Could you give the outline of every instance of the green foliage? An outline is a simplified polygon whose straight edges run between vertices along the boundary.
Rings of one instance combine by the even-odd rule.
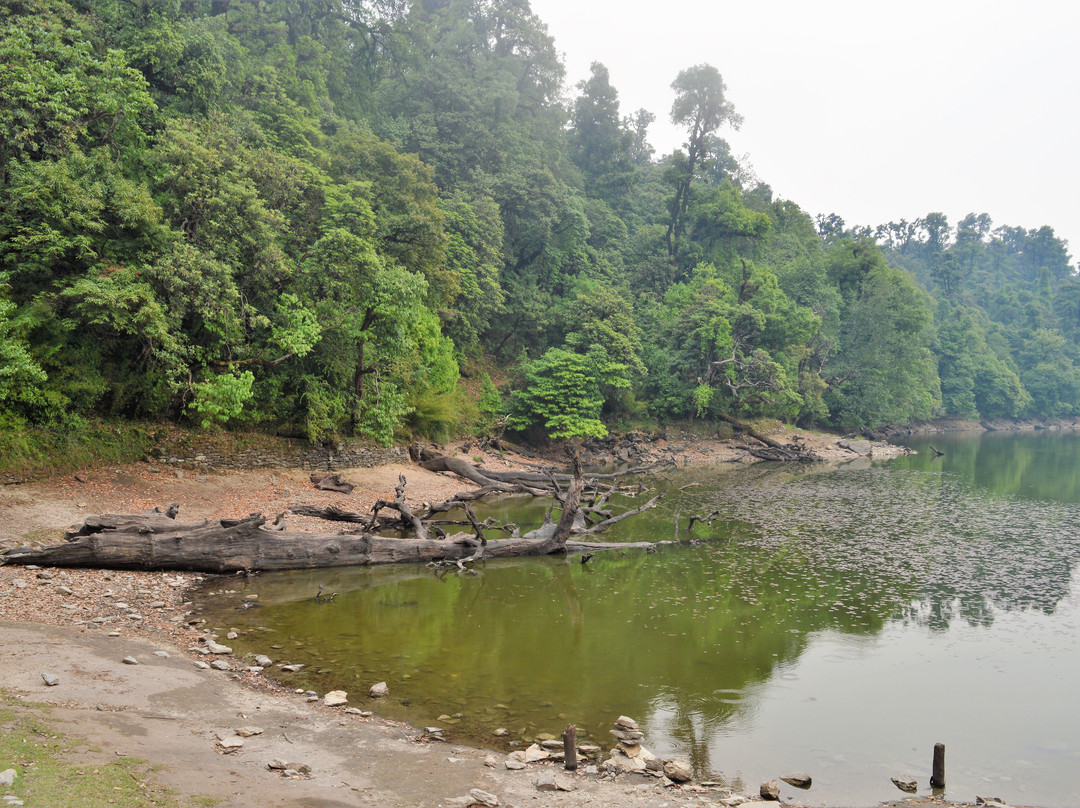
[[[610,360],[601,349],[584,355],[552,347],[541,358],[526,363],[523,367],[524,389],[514,391],[511,400],[511,414],[507,425],[520,432],[535,427],[541,428],[546,436],[551,439],[568,438],[603,437],[608,431],[599,418],[604,399],[600,389],[602,385],[625,386],[625,366]]]
[[[14,304],[0,296],[0,413],[6,411],[15,413],[32,414],[48,406],[41,387],[48,377],[33,359],[24,335],[19,333],[18,325],[11,319],[16,308]]]
[[[842,319],[838,352],[832,370],[844,379],[831,389],[827,400],[837,422],[844,427],[872,427],[929,418],[938,413],[941,403],[941,394],[935,359],[930,349],[933,333],[930,300],[905,273],[877,264],[849,292],[850,298]],[[843,244],[839,249],[843,261],[848,255]]]
[[[192,386],[194,396],[188,407],[189,413],[194,413],[202,428],[206,429],[215,424],[222,424],[241,415],[246,402],[251,399],[254,376],[250,371],[242,371],[238,373],[225,373],[216,375]]]
[[[568,100],[555,43],[526,2],[506,1],[255,3],[21,0],[0,5],[0,416],[21,430],[90,415],[193,419],[208,426],[239,419],[317,441],[358,434],[386,444],[408,433],[442,437],[476,419],[486,429],[506,415],[514,428],[552,436],[599,435],[608,423],[739,414],[855,428],[944,415],[986,418],[1080,414],[1080,285],[1066,247],[1051,228],[995,227],[987,214],[969,214],[953,227],[942,213],[855,229],[833,214],[817,221],[754,178],[719,135],[742,122],[715,67],[694,65],[674,78],[671,120],[685,132],[684,148],[655,160],[645,135],[655,116],[644,109],[624,117],[608,71],[598,63]],[[505,407],[488,379],[477,415],[458,387],[458,360],[478,366],[528,356]]]
[[[152,447],[154,429],[145,424],[127,421],[106,421],[70,416],[60,417],[45,426],[38,426],[17,415],[0,411],[0,474],[29,479],[68,473],[79,468],[105,463],[133,463],[146,456]]]

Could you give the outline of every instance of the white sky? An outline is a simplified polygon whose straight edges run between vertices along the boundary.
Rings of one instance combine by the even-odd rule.
[[[943,210],[953,225],[968,212],[987,212],[995,223],[1031,228],[1049,224],[1080,258],[1080,3],[1070,0],[909,0],[903,3],[868,0],[681,0],[530,0],[534,12],[546,22],[567,67],[567,87],[588,76],[591,61],[605,63],[620,97],[623,116],[643,106],[658,117],[649,136],[659,155],[681,146],[682,134],[670,125],[671,81],[686,67],[707,61],[722,73],[730,99],[745,120],[740,132],[724,131],[735,155],[747,155],[759,178],[771,185],[777,197],[793,200],[811,214],[837,212],[851,225],[873,225]]]

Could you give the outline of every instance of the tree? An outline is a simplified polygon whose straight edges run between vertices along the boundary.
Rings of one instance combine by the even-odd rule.
[[[513,391],[508,426],[518,432],[538,427],[550,439],[567,438],[604,437],[608,431],[599,418],[604,399],[601,385],[625,386],[626,367],[610,360],[602,350],[594,350],[585,355],[553,347],[537,360],[527,362],[522,368],[523,388]]]
[[[591,77],[578,83],[580,94],[574,101],[571,117],[570,143],[572,151],[572,158],[584,177],[586,194],[603,200],[615,206],[630,193],[635,172],[632,157],[635,135],[620,121],[618,93],[610,83],[608,69],[595,61],[591,67]]]
[[[673,123],[687,128],[686,153],[679,162],[674,182],[675,194],[669,205],[670,219],[666,238],[669,254],[675,255],[675,244],[682,235],[685,228],[684,216],[690,203],[690,189],[698,163],[706,154],[710,136],[726,123],[737,129],[743,120],[735,111],[733,106],[725,97],[726,87],[718,70],[709,64],[701,64],[681,71],[671,86],[676,93],[670,115]]]
[[[840,326],[840,345],[833,367],[833,380],[826,397],[835,422],[845,428],[874,427],[930,418],[937,413],[942,400],[935,358],[930,349],[933,333],[930,300],[907,273],[887,267],[878,257],[872,257],[869,270],[849,290]],[[850,267],[851,245],[842,244],[833,251],[841,266]]]

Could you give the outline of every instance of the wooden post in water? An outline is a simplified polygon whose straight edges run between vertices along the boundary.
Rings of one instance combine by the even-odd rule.
[[[930,784],[932,788],[945,788],[945,745],[942,743],[936,743],[934,747],[932,770]]]
[[[577,769],[576,734],[576,725],[571,724],[567,726],[563,736],[564,752],[564,756],[565,760],[564,765],[565,769],[573,771]]]

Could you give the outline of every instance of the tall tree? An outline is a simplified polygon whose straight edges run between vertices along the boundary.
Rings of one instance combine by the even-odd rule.
[[[635,135],[626,128],[620,118],[618,93],[610,83],[608,68],[595,61],[591,66],[591,77],[578,83],[580,94],[575,100],[572,111],[570,137],[573,159],[584,177],[586,194],[600,198],[614,206],[628,195],[632,185],[634,167],[631,156]]]
[[[700,64],[681,71],[671,86],[676,94],[670,113],[672,123],[687,128],[686,151],[677,165],[678,169],[674,180],[675,192],[669,206],[670,217],[666,240],[670,256],[675,254],[675,243],[682,235],[685,228],[685,215],[690,203],[691,186],[699,163],[707,152],[710,138],[722,125],[727,124],[737,129],[743,121],[726,97],[726,86],[718,70],[709,64]]]

